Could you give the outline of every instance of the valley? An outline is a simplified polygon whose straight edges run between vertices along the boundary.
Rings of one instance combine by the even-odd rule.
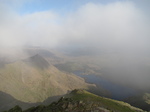
[[[150,30],[150,0],[0,0],[0,112],[150,112]]]
[[[55,101],[62,96],[75,89],[84,89],[94,94],[105,97],[113,99],[127,102],[136,107],[136,106],[143,109],[148,110],[150,109],[146,107],[150,105],[148,103],[140,102],[143,103],[139,105],[135,103],[136,101],[134,97],[141,93],[146,91],[141,90],[128,85],[125,85],[119,82],[115,82],[108,77],[108,76],[103,73],[103,68],[107,65],[105,61],[109,61],[103,59],[103,55],[97,56],[97,58],[93,58],[93,56],[75,56],[66,55],[66,53],[57,51],[58,50],[52,50],[44,48],[24,48],[23,50],[24,56],[19,58],[18,60],[12,61],[5,63],[3,61],[3,65],[0,69],[0,91],[10,95],[15,99],[12,101],[11,106],[2,100],[1,103],[6,108],[1,108],[0,110],[3,110],[7,108],[11,108],[16,105],[20,105],[23,110],[28,108],[33,105],[44,104],[49,104],[54,101]],[[20,101],[19,103],[14,100]],[[23,104],[20,102],[24,102]],[[14,101],[17,103],[12,102]]]

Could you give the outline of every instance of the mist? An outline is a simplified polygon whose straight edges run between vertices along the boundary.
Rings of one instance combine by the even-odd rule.
[[[0,41],[1,53],[10,54],[2,48],[6,48],[13,47],[15,50],[24,48],[24,46],[37,46],[53,48],[57,48],[68,49],[73,52],[76,51],[85,50],[91,53],[95,53],[101,55],[103,52],[106,56],[107,62],[103,68],[103,70],[112,80],[117,81],[121,83],[128,84],[141,88],[149,88],[150,83],[149,81],[150,77],[149,73],[150,63],[150,47],[149,43],[150,39],[150,31],[149,33],[150,25],[150,16],[148,11],[143,6],[149,2],[143,0],[144,3],[139,7],[140,1],[138,4],[134,1],[115,1],[107,4],[95,3],[89,2],[85,4],[80,6],[77,10],[68,12],[67,14],[63,15],[56,11],[52,10],[41,11],[30,13],[23,14],[19,14],[14,10],[6,3],[2,2],[0,6],[0,15],[2,15],[0,19]],[[11,53],[14,54],[14,52]]]

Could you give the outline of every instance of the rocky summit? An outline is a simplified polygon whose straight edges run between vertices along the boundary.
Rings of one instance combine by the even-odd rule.
[[[91,93],[84,90],[78,89],[76,89],[71,92],[63,97],[62,97],[56,102],[51,103],[51,104],[46,106],[42,105],[40,105],[36,107],[32,107],[26,110],[22,110],[19,106],[14,106],[16,107],[4,112],[144,112],[143,110],[136,108],[128,104],[123,102],[110,99],[102,97],[96,95]]]

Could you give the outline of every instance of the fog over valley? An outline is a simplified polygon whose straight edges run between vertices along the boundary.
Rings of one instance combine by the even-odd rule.
[[[134,106],[135,106],[144,110],[150,110],[150,54],[150,12],[149,14],[150,6],[150,0],[144,0],[94,0],[93,1],[87,0],[63,0],[65,1],[57,0],[56,1],[50,0],[36,0],[0,0],[0,80],[0,94],[7,93],[4,96],[8,97],[7,94],[12,96],[11,100],[12,102],[10,106],[6,105],[7,99],[4,104],[2,99],[1,103],[5,106],[0,106],[0,110],[6,110],[6,108],[11,108],[17,104],[21,104],[23,109],[30,107],[28,103],[32,103],[32,106],[40,104],[40,102],[47,104],[53,101],[75,89],[84,89],[97,95],[127,102]],[[138,104],[135,102],[141,102]]]

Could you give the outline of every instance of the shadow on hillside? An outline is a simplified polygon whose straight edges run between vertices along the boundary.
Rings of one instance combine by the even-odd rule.
[[[35,106],[42,104],[47,105],[59,99],[61,96],[56,96],[50,97],[43,102],[31,103],[23,102],[18,100],[14,98],[10,95],[1,91],[0,92],[0,112],[3,111],[8,110],[12,108],[17,105],[18,105],[24,110],[29,108]]]

